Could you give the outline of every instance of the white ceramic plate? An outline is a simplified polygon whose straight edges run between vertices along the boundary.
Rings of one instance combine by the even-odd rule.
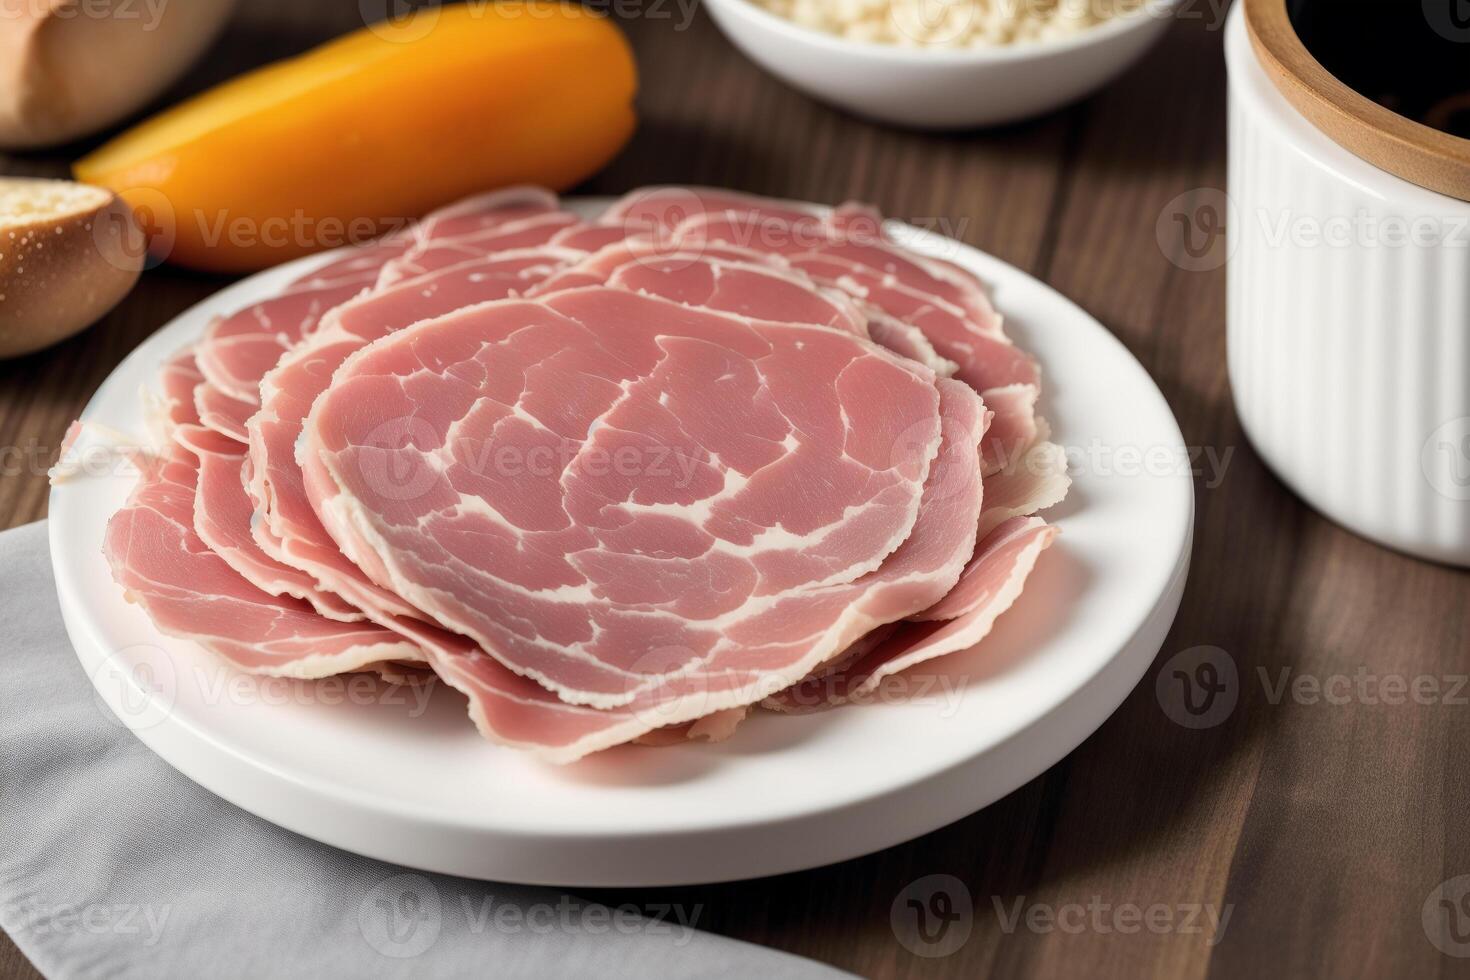
[[[946,825],[1020,787],[1067,754],[1113,712],[1150,664],[1177,610],[1190,554],[1194,496],[1179,429],[1154,382],[1116,339],[1082,310],[1030,276],[966,246],[900,227],[915,249],[956,260],[989,283],[1016,339],[1042,359],[1048,387],[1043,407],[1061,441],[1078,452],[1073,493],[1052,515],[1063,533],[1035,570],[1023,597],[979,648],[943,661],[933,688],[912,687],[903,699],[802,716],[756,715],[729,742],[664,748],[622,747],[560,769],[482,741],[465,716],[463,699],[443,688],[424,704],[367,680],[294,683],[248,677],[221,666],[193,644],[163,637],[113,582],[100,551],[105,522],[122,504],[134,480],[127,472],[88,476],[57,486],[50,499],[50,547],[69,636],[102,701],[163,759],[212,792],[274,823],[347,850],[422,869],[514,882],[585,886],[646,886],[731,880],[794,871],[869,853]],[[141,433],[140,393],[165,357],[198,336],[209,319],[265,296],[324,257],[314,257],[257,275],[216,294],[167,325],[126,359],[97,392],[83,417]]]

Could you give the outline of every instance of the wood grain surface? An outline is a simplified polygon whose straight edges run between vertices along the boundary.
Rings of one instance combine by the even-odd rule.
[[[1224,269],[1184,257],[1184,233],[1205,234],[1195,209],[1225,183],[1224,71],[1215,3],[1193,3],[1147,60],[1095,99],[1037,121],[973,135],[928,135],[876,127],[825,108],[773,81],[732,50],[702,14],[686,25],[676,5],[646,3],[625,22],[642,66],[641,127],[632,146],[584,190],[606,194],[657,181],[707,183],[824,202],[861,198],[904,220],[930,221],[1045,280],[1095,314],[1153,373],[1177,415],[1188,442],[1224,465],[1202,467],[1193,571],[1178,619],[1154,667],[1116,715],[1067,759],[989,809],[916,841],[833,867],[771,879],[709,887],[593,893],[606,901],[682,902],[705,929],[788,950],[870,977],[1094,977],[1427,976],[1461,973],[1469,962],[1443,953],[1447,927],[1470,927],[1459,893],[1436,894],[1440,884],[1470,871],[1470,753],[1470,689],[1470,575],[1382,550],[1328,523],[1285,490],[1246,444],[1231,404],[1224,360]],[[0,525],[15,525],[45,516],[45,471],[67,425],[114,364],[149,333],[223,283],[216,279],[165,269],[151,272],[118,311],[75,341],[0,368],[0,445],[10,450],[0,492]],[[355,26],[357,3],[252,0],[185,91]],[[1171,657],[1200,646],[1224,678],[1225,708],[1200,729],[1178,724]],[[943,913],[925,889],[940,874],[952,909],[973,908],[937,945],[924,943],[907,900]],[[60,174],[79,149],[0,159],[5,173]],[[0,978],[34,975],[15,948],[0,942]],[[1385,692],[1424,676],[1438,694],[1397,699]]]

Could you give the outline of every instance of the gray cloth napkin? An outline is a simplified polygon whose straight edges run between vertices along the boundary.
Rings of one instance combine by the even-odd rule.
[[[265,822],[206,792],[162,762],[105,712],[69,645],[57,605],[43,523],[0,534],[0,894],[0,926],[48,977],[410,977],[465,976],[547,978],[760,977],[766,980],[844,976],[815,962],[697,931],[702,910],[695,906],[662,907],[655,892],[642,906],[597,906],[548,889],[480,882],[415,872],[324,846]]]

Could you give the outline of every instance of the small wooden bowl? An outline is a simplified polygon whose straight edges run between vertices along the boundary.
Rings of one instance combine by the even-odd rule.
[[[1290,20],[1285,0],[1244,0],[1245,19],[1254,50],[1265,70],[1283,96],[1316,127],[1340,145],[1378,167],[1421,186],[1464,201],[1470,201],[1470,140],[1451,135],[1400,115],[1353,90],[1324,68],[1305,47]]]

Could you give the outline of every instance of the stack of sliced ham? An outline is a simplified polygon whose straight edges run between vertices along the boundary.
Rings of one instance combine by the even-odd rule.
[[[850,205],[826,212],[724,191],[656,187],[631,194],[588,223],[536,188],[501,191],[444,208],[401,236],[356,249],[209,327],[201,341],[165,363],[150,403],[160,439],[103,545],[117,581],[163,633],[189,639],[244,671],[301,678],[372,669],[394,683],[436,676],[468,697],[470,717],[487,738],[563,763],[620,743],[726,738],[751,710],[804,711],[870,695],[890,674],[979,643],[1015,598],[1056,531],[1035,514],[1066,495],[1065,465],[1036,412],[1039,369],[1007,336],[979,281],[961,268],[899,248],[870,209]]]

